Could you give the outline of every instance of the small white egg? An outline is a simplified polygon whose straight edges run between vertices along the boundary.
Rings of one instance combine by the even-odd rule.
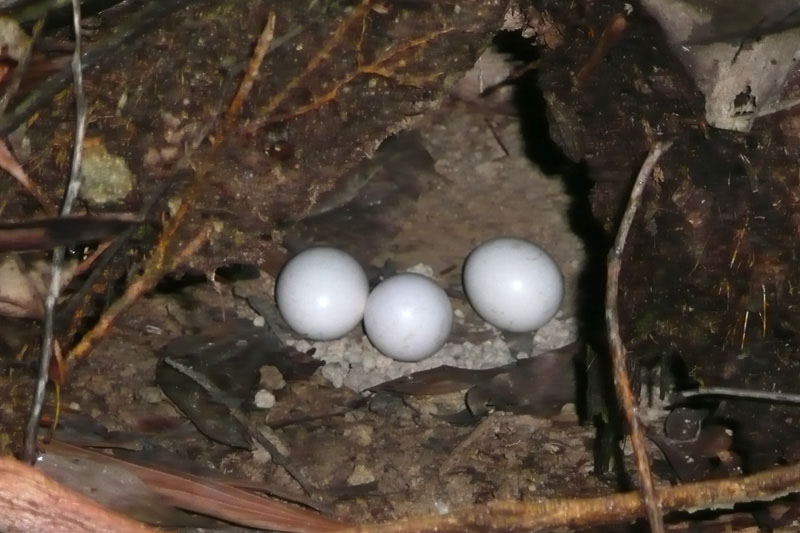
[[[283,318],[294,331],[305,338],[320,341],[337,339],[345,335],[361,321],[369,292],[368,280],[360,264],[348,254],[336,248],[320,246],[307,249],[290,260],[283,269],[278,278],[275,291],[276,303]]]
[[[364,326],[368,337],[374,346],[384,354],[396,360],[412,362],[422,360],[436,353],[444,344],[450,334],[453,313],[450,301],[443,289],[430,279],[419,274],[403,273],[394,276],[380,283],[372,292],[367,301],[364,316]]]
[[[525,332],[537,329],[549,322],[557,312],[563,299],[564,283],[559,267],[547,252],[530,242],[518,238],[504,237],[491,240],[475,248],[468,257],[464,265],[463,278],[465,292],[473,308],[484,320],[501,329],[513,332]]]

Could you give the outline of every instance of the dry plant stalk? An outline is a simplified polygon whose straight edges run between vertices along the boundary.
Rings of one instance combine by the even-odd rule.
[[[616,240],[608,258],[608,280],[606,290],[606,316],[613,368],[613,374],[617,397],[624,412],[630,434],[636,466],[639,474],[640,486],[647,512],[647,518],[654,533],[662,533],[664,529],[663,518],[653,482],[648,455],[646,449],[646,441],[638,414],[637,402],[632,391],[627,369],[626,352],[620,336],[617,305],[622,258],[628,234],[639,206],[646,182],[661,155],[668,150],[672,142],[655,144],[645,160],[635,180],[628,204],[619,227]]]
[[[24,457],[29,463],[34,463],[38,453],[36,445],[41,413],[46,393],[46,387],[49,380],[50,364],[55,345],[54,333],[55,307],[62,288],[62,274],[65,258],[65,250],[62,245],[54,249],[52,258],[51,277],[46,297],[39,371],[34,391],[24,439]],[[81,13],[79,0],[72,0],[74,43],[71,65],[73,77],[73,91],[75,100],[76,112],[75,138],[73,148],[73,155],[70,175],[60,213],[63,216],[69,215],[78,196],[83,180],[81,170],[83,146],[87,123],[87,106],[83,83],[81,41]]]
[[[81,339],[69,352],[68,360],[76,360],[87,356],[110,329],[119,315],[155,286],[163,275],[176,268],[199,249],[206,242],[211,230],[210,225],[206,225],[185,245],[168,260],[167,255],[169,240],[165,240],[165,236],[163,232],[155,251],[145,265],[144,272],[128,286],[122,296],[113,303],[103,314],[100,319]],[[165,233],[172,229],[170,224],[165,229]]]
[[[0,529],[6,533],[26,533],[34,531],[54,533],[103,533],[111,531],[118,533],[156,533],[156,530],[122,515],[109,510],[86,497],[68,489],[27,465],[10,457],[0,457]]]
[[[286,99],[293,90],[300,86],[303,81],[325,61],[330,57],[332,52],[343,40],[354,23],[361,21],[365,18],[371,8],[372,0],[362,0],[361,4],[352,10],[349,16],[343,19],[332,36],[307,63],[304,71],[299,75],[291,80],[282,91],[270,98],[268,102],[259,109],[259,114],[262,118],[249,125],[248,131],[252,132],[263,126],[282,102]]]
[[[522,531],[531,533],[550,531],[561,528],[576,529],[602,525],[627,523],[645,515],[645,507],[639,492],[628,492],[583,499],[543,500],[528,502],[498,501],[472,507],[447,515],[410,518],[380,524],[366,525],[344,530],[348,533],[391,533],[503,532]],[[663,511],[684,511],[691,512],[732,508],[735,504],[774,500],[800,490],[800,464],[772,469],[742,478],[707,481],[669,487],[659,491]]]
[[[271,11],[266,25],[256,45],[253,56],[248,64],[248,68],[236,94],[232,100],[226,114],[225,121],[225,129],[229,129],[233,122],[239,114],[242,106],[246,100],[258,76],[259,71],[264,58],[274,38],[275,32],[276,14]]]
[[[401,76],[396,71],[406,65],[401,55],[409,51],[420,48],[442,35],[451,32],[452,28],[445,28],[396,44],[369,63],[365,63],[362,47],[369,14],[374,0],[362,0],[362,3],[340,22],[333,36],[311,59],[302,73],[296,77],[282,90],[270,99],[259,111],[259,117],[248,124],[246,130],[251,133],[266,125],[291,119],[318,109],[335,99],[343,87],[350,83],[359,76],[368,74],[392,79],[399,83],[419,87],[435,78],[438,74],[426,77]],[[284,113],[276,114],[277,109],[300,84],[329,57],[335,48],[343,42],[349,30],[357,25],[361,24],[361,35],[355,47],[357,62],[356,68],[331,83],[331,88],[323,93],[312,96],[311,101],[304,105],[298,106]]]

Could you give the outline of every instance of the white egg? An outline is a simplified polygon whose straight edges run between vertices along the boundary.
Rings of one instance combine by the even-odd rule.
[[[364,317],[364,325],[367,335],[374,346],[385,355],[400,361],[419,361],[436,353],[445,343],[451,330],[453,313],[450,301],[443,289],[430,279],[419,274],[403,273],[392,277],[379,284],[372,292],[367,301]]]
[[[463,280],[466,294],[473,308],[484,320],[501,329],[513,332],[525,332],[537,329],[549,322],[557,312],[563,299],[564,283],[559,267],[547,252],[530,242],[517,238],[504,237],[491,240],[475,248],[468,257],[464,265]]]
[[[361,321],[369,292],[369,284],[363,269],[355,259],[339,249],[324,246],[307,249],[290,260],[283,269],[278,278],[275,291],[276,302],[282,316],[289,326],[298,334],[311,340],[333,340],[344,336]]]

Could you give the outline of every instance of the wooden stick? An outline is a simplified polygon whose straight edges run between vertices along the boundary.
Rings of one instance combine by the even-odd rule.
[[[774,392],[770,392],[758,390],[750,390],[741,388],[719,387],[700,387],[697,389],[677,392],[674,396],[675,401],[683,400],[694,397],[701,397],[705,396],[716,397],[726,397],[743,400],[762,401],[778,403],[800,404],[800,394],[794,393]]]
[[[643,516],[646,512],[641,495],[637,492],[627,492],[588,498],[556,500],[552,498],[526,502],[512,501],[497,501],[456,511],[450,514],[408,518],[379,524],[365,525],[346,529],[341,533],[451,533],[468,531],[495,532],[524,531],[530,533],[567,529],[574,530],[595,526],[627,523]],[[789,466],[775,468],[745,477],[700,482],[664,488],[658,492],[663,510],[692,512],[733,508],[735,504],[759,501],[771,501],[800,490],[800,463]]]
[[[647,517],[653,532],[663,533],[664,527],[659,501],[656,495],[646,448],[646,441],[637,412],[637,403],[632,391],[626,363],[626,352],[620,336],[617,305],[622,257],[628,234],[640,203],[645,184],[660,156],[672,145],[670,143],[656,143],[651,150],[644,162],[634,183],[630,198],[619,228],[615,244],[609,254],[608,263],[608,280],[606,290],[606,318],[611,351],[616,392],[627,421],[636,464],[640,480],[640,486],[647,512]]]

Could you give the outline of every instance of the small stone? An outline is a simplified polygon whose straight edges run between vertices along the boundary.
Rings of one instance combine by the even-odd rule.
[[[577,406],[573,403],[567,403],[562,406],[561,410],[560,415],[566,417],[577,417]]]
[[[344,383],[344,380],[349,371],[349,365],[346,363],[334,362],[330,362],[321,368],[321,374],[326,379],[337,389],[342,387]]]
[[[361,485],[369,483],[375,481],[375,476],[366,466],[362,465],[356,465],[353,471],[347,479],[347,484],[351,486]]]
[[[433,267],[429,265],[423,263],[419,263],[407,269],[407,272],[419,274],[431,278],[435,278],[435,273]]]
[[[285,387],[286,383],[280,371],[275,366],[265,365],[260,368],[260,378],[259,385],[268,391],[274,391],[279,390]]]
[[[373,435],[374,431],[372,427],[362,424],[358,424],[349,428],[344,431],[344,436],[357,445],[364,447],[369,446],[373,441]]]
[[[160,388],[155,386],[149,386],[147,387],[143,387],[136,392],[136,396],[145,403],[152,404],[160,403],[163,398],[163,394]]]
[[[258,464],[263,465],[267,464],[271,462],[272,458],[271,454],[265,448],[259,444],[256,444],[251,454],[253,461]]]
[[[163,162],[172,162],[176,160],[180,156],[180,152],[176,146],[168,146],[160,149],[159,154],[160,157]]]
[[[143,166],[150,168],[155,167],[161,163],[161,157],[158,152],[155,148],[152,147],[148,149],[143,158]]]
[[[255,395],[254,400],[254,404],[257,408],[262,409],[268,409],[274,406],[276,402],[275,396],[267,390],[262,389],[258,391]]]

